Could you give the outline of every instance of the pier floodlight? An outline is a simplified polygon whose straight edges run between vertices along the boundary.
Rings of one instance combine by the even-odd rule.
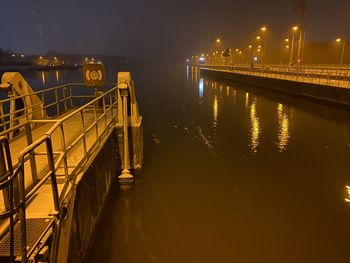
[[[220,43],[221,41],[220,37],[219,39],[218,37],[216,40],[217,43]]]
[[[295,31],[297,31],[299,28],[296,26],[295,25],[292,29]]]
[[[336,41],[337,43],[338,41],[338,43],[342,41],[342,39],[341,38],[337,38]]]
[[[256,39],[259,40],[262,38],[259,36],[257,36]]]
[[[260,31],[264,31],[263,32],[267,30],[267,27],[266,26],[259,28],[262,30]]]

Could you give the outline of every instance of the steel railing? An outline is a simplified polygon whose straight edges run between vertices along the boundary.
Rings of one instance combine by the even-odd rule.
[[[350,86],[350,71],[346,70],[328,69],[306,68],[289,67],[273,66],[260,66],[252,68],[248,67],[238,66],[227,66],[217,65],[213,66],[209,65],[202,65],[201,67],[210,69],[215,70],[221,70],[241,74],[281,79],[310,83],[333,86],[349,88]]]
[[[18,130],[23,126],[20,120],[33,120],[34,114],[42,112],[41,119],[43,118],[59,116],[63,113],[75,107],[75,101],[79,100],[90,99],[96,96],[90,92],[95,90],[89,88],[85,88],[85,94],[77,95],[74,94],[74,89],[85,85],[82,83],[70,83],[63,85],[18,96],[12,96],[6,99],[0,100],[0,121],[1,119],[0,128],[1,134],[2,134],[12,127],[12,131]],[[10,104],[18,100],[23,101],[23,108],[15,110],[11,110]],[[41,99],[40,103],[29,105],[25,102],[32,96],[36,96]],[[108,85],[112,85],[115,83],[108,83]]]
[[[0,142],[4,149],[7,162],[7,166],[0,181],[0,190],[3,191],[4,200],[7,204],[6,211],[0,214],[0,220],[10,219],[10,257],[13,258],[14,227],[16,219],[19,219],[21,232],[21,247],[22,261],[26,260],[33,253],[34,247],[27,251],[26,232],[26,207],[28,202],[49,179],[51,179],[52,192],[56,217],[59,215],[60,203],[67,192],[69,184],[72,180],[81,166],[92,158],[92,153],[105,137],[112,129],[115,125],[117,116],[117,88],[116,86],[59,119],[29,120],[20,125],[16,126],[16,129],[23,128],[27,128],[27,136],[32,137],[32,133],[34,128],[34,124],[53,123],[48,131],[38,139],[32,142],[19,153],[17,164],[13,165],[11,161],[11,155],[9,145],[8,133],[12,132],[15,128],[6,130],[1,133]],[[42,170],[40,178],[35,174],[32,187],[26,189],[25,182],[25,163],[31,161],[31,172],[39,173],[36,157],[47,156],[48,167]],[[82,146],[83,157],[75,165],[75,169],[69,170],[70,165],[68,159],[70,152],[80,146]],[[75,135],[67,137],[64,126],[73,120],[78,120],[81,127]],[[56,172],[63,167],[64,173],[64,180],[63,189],[59,195],[58,191],[56,177],[59,174]],[[56,133],[59,133],[59,140],[54,139]],[[91,95],[84,95],[83,98],[91,98]],[[46,144],[46,149],[42,151],[43,144]],[[86,116],[93,116],[88,121]],[[91,141],[92,134],[95,135]],[[0,168],[5,166],[0,164]],[[73,96],[68,97],[71,100]],[[83,96],[74,96],[80,98]]]
[[[9,210],[0,214],[0,220],[4,220],[9,219],[10,223],[9,225],[10,231],[10,250],[9,252],[10,262],[14,262],[14,241],[15,221],[18,221],[20,225],[21,249],[21,258],[22,262],[27,262],[27,258],[31,256],[36,246],[31,247],[29,253],[27,253],[26,226],[26,205],[28,202],[43,185],[50,179],[52,188],[52,193],[55,212],[52,214],[57,217],[59,216],[60,207],[57,183],[55,173],[56,168],[59,164],[55,165],[52,148],[52,143],[49,137],[40,139],[23,150],[18,157],[18,163],[20,164],[13,173],[10,152],[8,141],[7,137],[1,137],[2,145],[5,145],[6,158],[8,162],[7,166],[8,170],[0,185],[0,190],[5,190],[8,196],[9,206]],[[26,160],[25,156],[42,144],[46,144],[47,152],[47,159],[49,171],[47,173],[35,186],[32,190],[27,193],[25,187],[24,165]]]

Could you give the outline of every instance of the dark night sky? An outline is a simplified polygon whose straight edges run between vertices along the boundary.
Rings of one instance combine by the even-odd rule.
[[[281,39],[285,37],[290,26],[299,23],[299,14],[288,4],[282,3],[289,0],[132,0],[1,0],[0,31],[0,48],[10,48],[18,52],[41,54],[51,50],[73,53],[95,53],[150,58],[184,58],[191,54],[210,49],[210,42],[214,37],[221,36],[226,46],[242,47],[247,45],[253,31],[264,25],[268,26],[271,39]],[[306,16],[307,41],[333,41],[335,37],[340,36],[350,39],[350,0],[308,0],[309,6]]]

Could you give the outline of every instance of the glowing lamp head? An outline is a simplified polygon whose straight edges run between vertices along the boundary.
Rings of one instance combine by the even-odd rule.
[[[337,38],[336,41],[337,43],[338,41],[338,43],[342,41],[342,39],[341,38]]]
[[[216,40],[217,43],[220,43],[221,41],[220,37],[219,39],[218,37]]]
[[[295,31],[297,31],[299,28],[296,26],[295,25],[292,29]]]

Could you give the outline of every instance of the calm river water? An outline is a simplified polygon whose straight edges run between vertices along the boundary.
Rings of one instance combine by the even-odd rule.
[[[145,163],[143,175],[137,177],[132,189],[123,190],[116,184],[112,192],[87,262],[160,262],[240,262],[245,263],[256,262],[283,263],[308,262],[350,262],[350,112],[244,85],[224,82],[201,77],[197,69],[193,67],[156,65],[132,68],[141,113],[144,117]],[[28,77],[37,87],[50,86],[67,82],[81,81],[80,71],[55,71],[43,73],[31,73]],[[110,81],[114,80],[117,69],[108,75]]]

